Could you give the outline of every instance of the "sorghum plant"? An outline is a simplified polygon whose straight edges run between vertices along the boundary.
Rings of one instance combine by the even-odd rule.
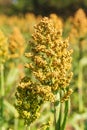
[[[83,48],[85,50],[86,49],[87,37],[87,18],[85,13],[83,9],[79,8],[81,9],[77,10],[74,16],[73,18],[72,16],[71,23],[71,29],[70,33],[69,37],[70,35],[70,40],[72,44],[76,44],[79,45],[79,49],[82,54]],[[81,53],[80,57],[82,55]]]
[[[25,48],[24,44],[25,46],[24,42],[25,44],[25,41],[22,34],[21,33],[19,29],[20,28],[14,27],[13,30],[12,34],[9,36],[9,46],[10,58],[14,58],[12,59],[17,58],[18,58],[22,56],[24,52]]]
[[[4,64],[5,62],[8,58],[8,46],[7,42],[8,44],[7,38],[1,30],[0,31],[0,120],[2,120],[3,116],[3,107],[4,109],[3,105],[3,101],[5,93],[4,82]]]
[[[0,65],[4,63],[8,58],[8,49],[7,38],[1,30],[0,31]]]
[[[63,130],[65,126],[66,119],[68,111],[68,99],[72,92],[72,89],[68,87],[72,76],[71,67],[71,63],[72,59],[71,57],[72,51],[69,47],[69,43],[68,39],[64,40],[62,38],[62,31],[55,28],[54,24],[53,23],[49,18],[45,17],[35,26],[34,27],[34,32],[32,36],[32,40],[29,45],[30,47],[30,52],[26,52],[25,55],[28,59],[28,63],[25,64],[25,66],[29,71],[29,75],[24,77],[20,82],[17,88],[16,95],[17,102],[16,103],[16,107],[19,113],[19,116],[25,120],[25,124],[29,125],[38,118],[39,118],[40,114],[40,110],[41,106],[44,102],[49,101],[51,102],[53,107],[54,107],[54,122],[55,130]],[[61,104],[64,103],[65,105],[65,114],[64,112],[63,120],[61,120]],[[60,109],[58,114],[59,118],[57,117],[56,116],[56,108]]]
[[[58,30],[63,28],[63,22],[62,18],[61,18],[55,14],[51,13],[53,14],[50,14],[50,19],[52,19],[52,21],[53,21],[56,28],[57,30],[58,28]]]
[[[81,8],[77,10],[74,16],[73,18],[72,16],[71,22],[71,26],[72,24],[71,29],[69,37],[70,35],[70,41],[72,46],[74,50],[73,57],[74,57],[73,64],[74,75],[73,80],[73,84],[75,91],[76,89],[79,90],[74,92],[77,92],[78,96],[76,104],[77,104],[78,101],[78,105],[77,107],[79,110],[79,112],[83,112],[84,110],[84,103],[83,98],[85,94],[83,94],[83,88],[85,88],[83,84],[84,78],[85,80],[83,72],[84,65],[85,67],[87,63],[86,63],[86,59],[85,59],[87,56],[87,18],[86,14],[83,9],[81,9]],[[85,62],[83,62],[84,60]],[[75,102],[74,103],[75,105]]]

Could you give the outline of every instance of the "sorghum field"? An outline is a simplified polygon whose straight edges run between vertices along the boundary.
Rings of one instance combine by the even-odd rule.
[[[8,15],[4,13],[0,13],[0,130],[87,130],[87,13],[82,8],[78,8],[74,13],[69,15],[65,18],[57,13],[49,13],[49,15],[40,15],[42,14],[35,15],[35,13],[28,12],[24,14],[20,14]]]

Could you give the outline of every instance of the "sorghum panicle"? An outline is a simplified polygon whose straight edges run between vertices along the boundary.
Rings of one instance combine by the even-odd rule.
[[[68,50],[69,44],[68,39],[64,40],[62,38],[62,34],[61,30],[59,30],[57,31],[54,27],[54,23],[53,25],[52,21],[47,18],[45,18],[36,26],[35,27],[35,31],[33,35],[33,40],[35,40],[31,42],[31,54],[30,58],[31,62],[29,63],[29,65],[30,69],[34,69],[32,71],[32,76],[34,76],[37,81],[44,85],[48,85],[52,88],[51,89],[53,92],[59,89],[60,88],[66,88],[64,87],[68,86],[72,76],[72,72],[70,72],[72,58],[71,57],[72,50]],[[32,62],[32,66],[30,66],[30,65]]]
[[[7,38],[1,30],[0,31],[0,64],[3,64],[8,58],[8,53],[9,55],[8,50],[8,43]]]
[[[71,64],[72,58],[71,59],[72,50],[68,49],[69,47],[69,43],[68,39],[64,40],[62,38],[62,31],[55,28],[53,22],[49,19],[46,17],[44,17],[40,22],[40,23],[35,26],[34,25],[34,30],[35,30],[32,36],[32,40],[30,43],[30,52],[25,53],[25,55],[29,60],[28,59],[29,62],[25,64],[25,67],[29,69],[30,71],[30,75],[24,77],[21,81],[17,88],[16,96],[17,100],[16,109],[17,107],[20,116],[25,119],[25,123],[32,123],[35,119],[39,117],[40,113],[40,108],[42,104],[46,101],[54,102],[55,100],[55,93],[58,92],[59,89],[63,89],[65,90],[69,84],[72,76],[71,68]],[[71,93],[70,94],[69,90],[68,88],[65,92],[65,98],[59,100],[63,100],[66,98],[67,98],[67,100]]]
[[[53,13],[51,14],[50,15],[50,20],[51,18],[53,22],[56,29],[58,29],[58,30],[63,28],[63,22],[62,18],[61,18],[55,14]]]
[[[9,48],[10,54],[10,58],[17,58],[23,55],[25,47],[24,42],[25,44],[25,41],[22,34],[18,28],[16,27],[14,27],[13,30],[12,34],[9,36]]]
[[[83,9],[78,9],[80,10],[77,10],[74,16],[74,18],[73,16],[71,21],[72,27],[70,33],[70,40],[72,44],[74,44],[79,43],[77,42],[81,39],[83,39],[81,42],[84,42],[82,41],[85,40],[85,39],[87,35],[87,17]],[[86,44],[86,41],[83,41],[85,42]]]

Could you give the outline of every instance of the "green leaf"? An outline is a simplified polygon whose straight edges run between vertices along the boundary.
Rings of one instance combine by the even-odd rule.
[[[13,83],[15,83],[15,82],[18,78],[19,75],[18,74],[19,71],[18,68],[15,68],[11,69],[7,76],[6,82],[6,86],[7,86],[6,92],[9,91],[10,87],[12,87]]]

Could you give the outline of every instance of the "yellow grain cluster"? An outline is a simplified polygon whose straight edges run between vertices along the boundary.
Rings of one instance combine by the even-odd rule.
[[[50,20],[51,18],[54,23],[56,29],[58,29],[58,30],[63,28],[63,22],[62,18],[61,18],[55,14],[53,13],[51,14],[50,15]]]
[[[26,76],[22,79],[21,80],[17,88],[16,97],[17,100],[16,107],[18,111],[21,118],[25,119],[25,123],[28,124],[32,123],[32,122],[40,116],[40,109],[42,104],[46,101],[54,102],[56,100],[55,98],[55,94],[57,91],[58,93],[60,89],[65,91],[64,92],[63,97],[60,99],[59,99],[61,102],[64,101],[70,97],[71,91],[69,91],[68,86],[70,82],[72,75],[71,69],[71,65],[72,57],[71,59],[72,50],[69,50],[69,43],[68,39],[64,40],[62,38],[62,31],[55,28],[55,27],[52,21],[46,17],[45,17],[35,26],[34,27],[34,32],[32,36],[32,40],[31,40],[29,45],[31,50],[24,55],[28,58],[28,63],[25,64],[25,67],[29,69],[30,74],[28,75],[29,77]],[[64,96],[65,94],[65,98]]]
[[[71,25],[70,39],[71,43],[74,44],[79,44],[77,43],[81,42],[81,44],[86,44],[87,41],[85,41],[87,34],[87,18],[85,12],[81,9],[77,10],[77,11],[71,21],[72,27]]]
[[[10,54],[10,58],[17,58],[22,56],[24,52],[25,48],[25,43],[24,45],[25,41],[25,40],[22,34],[19,29],[20,28],[14,27],[13,30],[12,34],[10,34],[9,39],[9,48]]]
[[[8,43],[7,38],[1,30],[0,31],[0,64],[2,64],[7,60],[9,55],[8,48]]]

